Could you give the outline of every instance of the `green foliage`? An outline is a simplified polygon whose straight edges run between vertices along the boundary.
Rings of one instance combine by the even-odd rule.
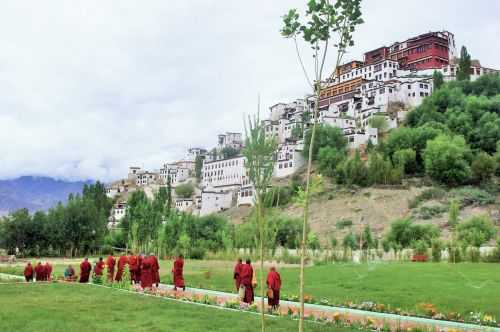
[[[416,154],[415,150],[409,148],[398,150],[394,153],[393,158],[394,164],[398,167],[403,169],[405,174],[413,174],[417,171]]]
[[[426,189],[416,196],[413,200],[409,201],[409,208],[414,208],[418,207],[421,203],[429,200],[438,199],[444,198],[446,196],[447,192],[443,189],[439,187],[431,187],[433,188]]]
[[[389,159],[384,157],[378,153],[371,153],[369,157],[369,164],[368,168],[369,178],[369,182],[372,184],[382,184],[386,185],[393,184],[400,184],[402,179],[402,167],[394,167],[392,163]]]
[[[369,177],[368,170],[365,164],[361,159],[360,155],[357,150],[353,157],[346,159],[337,166],[336,171],[336,178],[337,182],[342,184],[351,185],[365,186],[369,185]]]
[[[444,83],[444,80],[442,72],[434,71],[433,76],[433,86],[434,90],[438,90]]]
[[[342,245],[344,249],[349,249],[354,250],[358,248],[358,243],[354,234],[352,233],[348,233],[350,234],[345,235],[342,242]]]
[[[338,150],[333,147],[323,147],[319,149],[318,158],[318,166],[321,173],[325,175],[330,177],[334,177],[336,168],[345,158],[346,154],[345,150]]]
[[[408,218],[404,219],[398,219],[394,221],[391,225],[390,232],[386,235],[386,239],[393,247],[396,246],[403,248],[410,248],[412,244],[416,241],[421,240],[425,242],[429,248],[431,244],[431,240],[439,237],[440,232],[435,226],[431,225],[425,225],[413,224],[412,220]]]
[[[182,198],[191,198],[194,192],[194,186],[190,183],[185,183],[187,184],[182,184],[177,186],[175,189],[175,191],[176,195]]]
[[[455,229],[459,222],[460,205],[459,204],[456,200],[452,200],[450,203],[448,213],[448,224],[451,229]]]
[[[336,222],[336,228],[340,230],[343,229],[347,227],[351,227],[353,224],[352,220],[348,219],[341,219]]]
[[[478,183],[485,182],[489,181],[495,173],[496,166],[496,162],[494,158],[485,152],[480,152],[473,161],[471,165],[472,172],[474,180],[478,182]]]
[[[464,187],[455,189],[451,192],[451,196],[459,202],[460,206],[464,207],[471,205],[484,205],[493,204],[495,201],[495,196],[484,190],[473,187],[468,186]]]
[[[345,153],[345,149],[347,146],[347,141],[344,134],[340,128],[324,124],[322,124],[317,126],[315,136],[315,140],[312,153],[312,159],[317,161],[320,149],[327,147],[331,149],[335,149],[339,154]],[[308,158],[309,149],[312,131],[308,129],[305,133],[304,146],[303,153],[305,158]]]
[[[197,155],[195,158],[195,176],[199,182],[201,180],[203,163],[205,157],[200,155]]]
[[[421,207],[418,213],[418,216],[422,219],[426,220],[441,216],[443,213],[448,211],[448,207],[441,205],[436,205],[432,206],[425,206]]]
[[[374,115],[376,116],[372,116],[369,120],[369,123],[370,127],[379,129],[378,130],[380,134],[380,132],[385,132],[388,130],[389,126],[389,125],[385,117],[386,116],[382,116]]]
[[[295,193],[295,190],[293,186],[285,186],[283,187],[274,187],[267,191],[265,194],[264,202],[266,207],[270,207],[285,206],[289,204],[292,200]]]
[[[315,250],[321,248],[319,240],[316,234],[312,232],[309,232],[307,238],[307,244],[308,248]]]
[[[470,79],[471,57],[467,50],[465,46],[462,46],[460,54],[460,57],[457,72],[456,77],[458,81],[470,80]]]
[[[479,247],[493,238],[496,232],[494,227],[489,217],[487,216],[475,216],[464,222],[459,224],[457,229],[458,233],[458,239],[471,246]]]
[[[440,262],[442,257],[442,251],[444,247],[443,243],[441,240],[437,239],[432,239],[431,244],[432,256],[432,260],[435,262]]]
[[[427,255],[428,247],[428,243],[425,242],[427,241],[421,240],[415,240],[417,241],[413,242],[412,246],[414,250],[415,254],[420,255]]]
[[[220,154],[221,154],[223,159],[227,159],[232,158],[238,156],[239,152],[240,152],[239,150],[229,146],[228,146],[221,149]]]
[[[452,137],[444,135],[441,135],[428,142],[424,155],[425,171],[430,177],[440,182],[451,186],[464,183],[471,178],[471,170],[466,156],[470,151],[463,137],[457,136]]]

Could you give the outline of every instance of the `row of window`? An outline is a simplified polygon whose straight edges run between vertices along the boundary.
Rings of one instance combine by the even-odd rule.
[[[237,158],[236,160],[232,160],[224,162],[220,162],[215,164],[207,165],[205,166],[205,170],[211,169],[215,169],[220,168],[231,166],[235,166],[239,165],[239,161]]]
[[[278,163],[278,167],[279,169],[288,168],[292,168],[293,166],[293,162],[291,161],[287,162]]]

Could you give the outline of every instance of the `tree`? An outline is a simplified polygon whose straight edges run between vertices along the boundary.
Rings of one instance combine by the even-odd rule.
[[[430,177],[442,183],[452,186],[464,183],[470,178],[471,172],[469,164],[466,158],[466,154],[470,151],[465,142],[464,138],[460,136],[455,136],[451,137],[446,135],[441,135],[428,142],[424,154],[425,171]]]
[[[495,158],[491,156],[485,152],[480,152],[473,161],[471,165],[472,172],[474,180],[479,183],[489,181],[494,174],[495,174],[496,164]]]
[[[385,116],[378,115],[374,115],[369,119],[369,123],[370,127],[378,129],[379,134],[380,133],[385,132],[389,129],[389,125],[385,117]]]
[[[416,163],[416,151],[410,148],[406,148],[408,149],[403,149],[399,150],[394,153],[393,158],[394,163],[397,167],[401,167],[404,171],[405,174],[414,174],[416,171],[417,166]]]
[[[175,191],[176,195],[182,198],[191,198],[194,192],[194,186],[190,183],[185,183],[187,184],[182,184],[177,186],[175,189]]]
[[[264,298],[265,294],[264,287],[264,251],[267,247],[266,239],[268,238],[268,221],[265,215],[265,204],[264,200],[267,192],[270,187],[275,164],[274,154],[277,144],[274,137],[269,138],[266,135],[264,126],[258,116],[248,118],[248,124],[245,124],[245,131],[246,135],[245,142],[245,146],[243,150],[243,154],[246,159],[246,168],[248,172],[248,176],[255,189],[255,216],[259,231],[258,236],[260,244],[260,282],[261,304],[261,320],[262,330],[265,331],[264,310]],[[260,98],[258,104],[258,115],[260,112]]]
[[[462,46],[461,50],[460,55],[459,63],[456,76],[458,81],[468,81],[470,80],[471,58],[471,57],[467,50],[465,46]]]
[[[347,140],[343,132],[340,128],[331,126],[326,124],[321,124],[317,126],[315,137],[315,141],[312,150],[312,159],[317,161],[319,150],[326,147],[335,149],[340,152],[344,152],[347,145]],[[305,136],[303,153],[306,158],[308,158],[308,153],[310,145],[311,139],[312,130],[307,130]]]
[[[435,70],[433,74],[433,86],[434,90],[438,90],[444,83],[443,73],[442,75],[442,73]]]
[[[404,218],[402,219],[398,219],[392,222],[389,233],[386,235],[385,239],[386,243],[390,243],[397,248],[410,248],[414,242],[420,240],[424,241],[430,248],[432,240],[439,237],[439,229],[433,225],[423,225],[413,224],[413,221],[409,218]]]
[[[359,152],[357,150],[353,157],[346,159],[341,163],[337,166],[336,170],[337,182],[346,184],[350,186],[352,185],[365,186],[369,186],[369,175],[368,170],[365,164],[361,159]]]
[[[239,150],[229,146],[222,148],[221,153],[223,159],[227,159],[235,157],[239,154]]]
[[[487,242],[494,237],[495,233],[495,229],[489,217],[487,216],[474,216],[468,220],[458,225],[457,232],[458,230],[458,239],[462,241],[471,246],[478,248],[482,245]]]
[[[313,121],[309,142],[307,157],[308,161],[307,168],[304,213],[304,220],[301,247],[300,290],[300,309],[299,332],[304,331],[304,272],[308,216],[310,181],[314,154],[315,148],[315,139],[318,119],[319,101],[322,88],[324,66],[329,46],[337,49],[335,71],[339,65],[348,47],[354,44],[352,35],[357,25],[362,23],[360,4],[361,0],[337,0],[332,5],[329,0],[309,0],[303,21],[296,9],[290,9],[287,14],[283,16],[283,26],[281,33],[284,37],[293,39],[296,47],[296,51],[306,79],[315,95]],[[312,49],[314,65],[314,81],[311,81],[302,61],[297,42],[297,37],[301,37]]]
[[[455,200],[451,200],[449,207],[448,218],[448,225],[451,229],[455,229],[459,222],[459,217],[460,207],[459,203]]]
[[[319,149],[318,158],[318,166],[321,173],[327,176],[331,177],[335,177],[335,170],[338,165],[342,162],[345,157],[346,153],[345,151],[340,151],[336,148],[327,146]]]

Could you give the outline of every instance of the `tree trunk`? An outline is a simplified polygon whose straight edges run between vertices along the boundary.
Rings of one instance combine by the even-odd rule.
[[[264,301],[264,256],[264,222],[262,214],[262,200],[260,196],[259,198],[257,215],[258,221],[259,226],[260,224],[260,277],[261,309],[261,328],[262,332],[266,331],[265,330],[265,324]]]

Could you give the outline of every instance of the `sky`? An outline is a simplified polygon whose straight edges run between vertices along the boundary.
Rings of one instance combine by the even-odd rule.
[[[270,105],[303,97],[309,90],[297,60],[293,41],[280,37],[281,17],[290,8],[305,9],[305,0],[260,0],[246,1],[210,0],[168,1],[161,0],[135,1],[130,0],[38,1],[3,0],[0,6],[0,180],[27,175],[49,176],[69,180],[89,179],[110,181],[125,177],[129,166],[136,165],[152,170],[159,169],[163,163],[183,158],[188,147],[211,148],[216,145],[217,134],[229,131],[243,131],[244,116],[256,113],[258,94],[261,99],[261,115],[266,116]],[[364,0],[362,6],[364,22],[355,33],[355,46],[350,49],[344,60],[362,59],[362,54],[366,51],[430,31],[446,30],[454,32],[457,46],[466,45],[473,58],[479,59],[484,66],[500,69],[500,1],[477,0],[472,7],[469,0],[432,1]],[[309,69],[311,59],[308,48],[302,45],[300,49]],[[332,71],[333,51],[327,62],[327,72]]]

